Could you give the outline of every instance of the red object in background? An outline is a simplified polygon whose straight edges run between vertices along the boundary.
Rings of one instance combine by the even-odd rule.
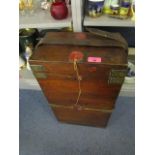
[[[55,2],[65,2],[65,0],[55,0]]]
[[[50,11],[52,16],[56,19],[62,19],[66,18],[68,14],[68,10],[66,5],[65,2],[55,2],[51,4],[51,6]]]

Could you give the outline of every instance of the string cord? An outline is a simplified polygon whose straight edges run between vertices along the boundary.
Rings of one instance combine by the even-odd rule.
[[[78,68],[77,65],[77,59],[74,59],[74,69],[76,72],[77,77],[78,81],[78,86],[79,92],[78,90],[78,95],[75,105],[77,105],[79,101],[82,91],[81,90],[81,81],[82,79],[80,75],[79,74]]]

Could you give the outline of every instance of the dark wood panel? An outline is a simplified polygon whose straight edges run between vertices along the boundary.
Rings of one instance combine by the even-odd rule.
[[[127,53],[123,51],[125,50],[121,48],[97,47],[85,46],[67,45],[59,45],[61,46],[55,45],[46,45],[44,46],[40,46],[37,50],[37,54],[35,51],[33,55],[33,57],[29,60],[32,61],[34,60],[39,61],[44,61],[61,62],[59,63],[65,62],[69,62],[69,57],[72,52],[77,51],[78,51],[84,54],[84,57],[82,61],[84,63],[89,63],[87,60],[89,56],[92,57],[101,57],[102,61],[102,63],[109,64],[126,64],[127,62],[127,58],[126,60]],[[42,51],[46,51],[47,52],[42,52]],[[62,53],[63,51],[63,55]]]
[[[54,107],[52,107],[53,110],[58,120],[63,122],[70,123],[85,125],[89,125],[101,127],[105,127],[107,124],[108,120],[110,117],[111,113],[104,112],[92,110],[79,110],[75,108],[75,109],[70,108],[66,108],[62,107],[64,108],[58,107],[60,108]]]
[[[111,97],[113,97],[117,96],[117,94],[121,87],[120,85],[115,85],[105,84],[101,81],[97,81],[93,80],[95,81],[81,81],[81,89],[83,93],[90,93],[104,95],[106,96],[111,95]],[[78,92],[78,82],[77,80],[73,81],[63,80],[44,80],[40,79],[42,80],[38,80],[39,83],[42,88],[48,91],[54,92],[70,92]]]
[[[73,63],[51,63],[31,62],[31,65],[38,65],[43,66],[44,69],[41,71],[39,69],[39,72],[43,72],[45,75],[46,73],[47,78],[52,79],[67,79],[72,80],[76,79],[76,72],[74,71],[74,67]],[[78,71],[83,80],[100,79],[105,81],[106,82],[108,81],[109,75],[111,70],[125,70],[126,68],[126,66],[112,66],[97,64],[82,64],[80,63],[76,66],[78,66]],[[33,71],[36,72],[38,71]]]
[[[103,107],[108,108],[110,109],[114,107],[114,104],[119,92],[120,88],[121,87],[115,86],[117,87],[111,87],[105,86],[107,87],[103,87],[100,85],[93,84],[95,85],[90,86],[88,82],[81,87],[82,92],[80,97],[79,104],[90,107],[95,107],[99,108]],[[43,83],[40,83],[41,87],[42,88],[45,95],[50,103],[62,104],[67,105],[75,104],[78,96],[78,84],[76,83],[72,84],[64,83],[62,83],[66,85],[61,85],[61,82],[57,82],[57,86],[55,82],[53,84],[50,80],[49,84],[44,81]]]
[[[108,85],[104,86],[98,83],[97,85],[97,82],[93,83],[86,82],[86,83],[81,84],[81,88],[82,92],[79,100],[79,104],[84,106],[100,108],[112,109],[114,107],[115,101],[118,95],[120,88],[119,86],[113,86],[109,87]],[[78,96],[78,83],[69,81],[70,82],[58,81],[50,81],[52,80],[47,81],[49,82],[41,80],[40,83],[42,89],[49,102],[49,103],[53,103],[63,105],[71,105],[75,104]]]
[[[93,93],[91,94],[82,93],[79,99],[78,105],[85,106],[83,107],[96,108],[113,109],[114,107],[116,98],[106,97],[99,95],[94,95]],[[59,93],[61,94],[56,93],[52,93],[48,91],[44,91],[45,96],[46,96],[49,103],[52,103],[60,105],[72,105],[76,104],[77,99],[78,95],[78,93],[72,93],[74,92],[68,93]]]

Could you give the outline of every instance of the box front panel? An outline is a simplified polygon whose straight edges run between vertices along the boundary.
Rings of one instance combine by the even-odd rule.
[[[71,107],[52,107],[52,109],[54,112],[58,120],[67,123],[71,123],[85,125],[89,125],[101,127],[105,127],[106,126],[109,119],[112,111],[99,111],[91,109],[82,109]]]
[[[111,69],[111,66],[98,65],[94,64],[84,64],[80,63],[82,64],[78,64],[79,74],[81,77],[81,91],[82,91],[78,104],[82,106],[87,107],[98,108],[113,109],[114,107],[115,102],[120,90],[122,82],[121,84],[116,83],[109,84],[109,77],[112,76],[111,73],[114,69],[118,70],[124,70],[124,66],[113,66]],[[72,105],[76,103],[79,89],[77,77],[75,70],[74,72],[74,67],[72,63],[66,63],[62,64],[56,63],[41,63],[37,62],[39,63],[31,63],[32,68],[35,75],[42,89],[50,104],[52,103],[60,105]],[[116,76],[115,73],[114,76]]]

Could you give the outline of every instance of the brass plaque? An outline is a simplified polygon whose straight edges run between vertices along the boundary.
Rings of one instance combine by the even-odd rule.
[[[32,70],[35,71],[45,71],[45,67],[41,65],[31,65]]]
[[[111,84],[122,84],[124,81],[124,77],[126,76],[127,72],[127,70],[111,70],[109,77],[108,83]]]
[[[34,73],[35,77],[41,79],[46,79],[47,77],[48,76],[44,73]]]

